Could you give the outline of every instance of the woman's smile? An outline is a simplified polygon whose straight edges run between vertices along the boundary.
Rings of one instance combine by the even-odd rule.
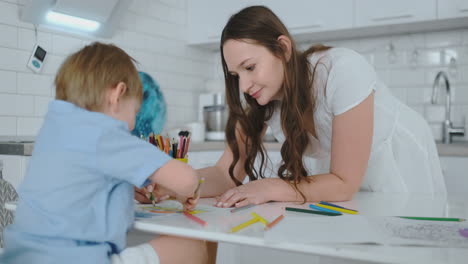
[[[260,93],[263,88],[260,88],[260,89],[250,95],[254,98],[258,98],[259,97],[261,93]]]

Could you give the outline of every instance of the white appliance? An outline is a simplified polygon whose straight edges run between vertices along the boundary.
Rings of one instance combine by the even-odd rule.
[[[219,124],[224,124],[227,119],[227,107],[225,104],[225,96],[223,92],[213,92],[209,93],[204,93],[199,95],[199,100],[198,121],[205,123],[205,139],[209,141],[222,141],[225,139],[224,126]]]

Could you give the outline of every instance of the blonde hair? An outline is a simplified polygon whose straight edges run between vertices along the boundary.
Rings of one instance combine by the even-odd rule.
[[[127,89],[121,98],[135,98],[142,102],[142,85],[136,68],[134,64],[135,60],[117,46],[110,44],[106,44],[94,42],[68,57],[63,63],[58,71],[55,79],[56,93],[56,99],[67,101],[85,109],[92,111],[98,111],[102,110],[105,93],[110,87],[114,87],[120,82],[126,83]]]

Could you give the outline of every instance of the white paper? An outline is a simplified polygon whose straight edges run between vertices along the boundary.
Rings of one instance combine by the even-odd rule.
[[[270,242],[296,242],[308,244],[324,243],[343,244],[364,244],[401,245],[430,246],[462,248],[468,248],[468,239],[460,235],[458,230],[462,228],[468,228],[468,223],[462,222],[425,221],[417,220],[403,219],[396,217],[367,217],[359,215],[346,215],[330,217],[328,216],[301,216],[293,214],[287,214],[282,222],[279,223],[265,234],[265,239]]]

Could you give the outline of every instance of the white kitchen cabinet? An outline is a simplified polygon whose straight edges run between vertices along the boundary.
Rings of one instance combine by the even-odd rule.
[[[234,1],[220,0],[198,0],[196,1],[188,1],[188,40],[189,44],[219,44],[219,42],[222,30],[230,16],[246,6],[255,5],[265,5],[274,11],[288,28],[292,34],[301,34],[314,32],[327,31],[352,27],[353,19],[353,0],[331,0],[327,1],[309,0],[293,0],[289,1],[275,0],[238,0]]]
[[[220,37],[224,26],[231,15],[248,5],[246,0],[227,1],[225,0],[198,0],[196,1],[187,1],[188,5],[187,19],[188,23],[188,40],[189,44],[219,43]]]
[[[438,18],[441,19],[449,18],[464,17],[468,17],[468,0],[438,0],[438,7],[437,5],[438,11]]]
[[[437,19],[437,0],[395,0],[391,1],[383,0],[355,0],[355,27],[362,27],[382,25],[388,25],[405,23],[422,21],[433,20]]]
[[[290,31],[293,34],[299,34],[323,31],[328,31],[347,28],[351,28],[353,24],[353,0],[330,0],[326,1],[310,0],[293,0],[289,1],[273,0],[256,1],[270,8],[282,21]]]
[[[13,185],[14,188],[17,189],[19,185],[23,180],[30,160],[30,156],[10,155],[0,155],[0,158],[3,162],[3,170],[2,174],[4,179]]]

